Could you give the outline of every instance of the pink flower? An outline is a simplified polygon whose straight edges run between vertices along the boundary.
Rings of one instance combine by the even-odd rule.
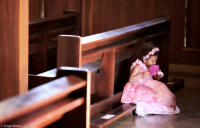
[[[143,57],[143,59],[147,59],[151,57],[150,56],[154,55],[155,53],[159,51],[159,48],[155,48],[151,50],[147,55]]]
[[[153,66],[149,67],[149,71],[152,76],[156,75],[160,70],[159,67],[159,65],[151,65]]]

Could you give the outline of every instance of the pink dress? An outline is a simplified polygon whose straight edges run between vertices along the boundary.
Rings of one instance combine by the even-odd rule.
[[[180,110],[176,105],[176,99],[175,95],[171,92],[165,84],[159,81],[151,79],[153,78],[151,77],[146,77],[137,80],[133,82],[129,82],[125,85],[122,96],[121,101],[123,103],[135,103],[136,105],[136,114],[139,115],[143,116],[149,114],[177,114],[181,111]],[[139,73],[145,72],[149,70],[148,69],[146,65],[141,61],[138,59],[132,64],[131,69],[132,69],[137,65],[139,65],[140,69]]]

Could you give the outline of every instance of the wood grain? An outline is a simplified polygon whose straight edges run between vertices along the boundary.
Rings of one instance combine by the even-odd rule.
[[[33,89],[27,93],[26,94],[17,96],[5,101],[1,102],[0,105],[1,110],[5,110],[0,112],[0,122],[3,122],[7,120],[15,118],[24,114],[24,113],[31,112],[41,107],[51,103],[62,97],[64,97],[68,95],[71,92],[78,89],[82,88],[86,86],[86,82],[79,78],[75,76],[68,76],[70,77],[66,77],[60,78],[49,83],[43,84],[43,85]],[[45,95],[44,93],[45,91]]]
[[[200,45],[199,44],[200,40],[199,38],[200,28],[199,30],[200,26],[199,24],[200,22],[200,17],[198,13],[199,11],[200,13],[200,1],[196,0],[192,0],[194,1],[188,1],[188,7],[186,11],[187,11],[187,27],[186,25],[187,33],[187,47],[190,48],[196,48],[200,49]]]
[[[54,18],[58,18],[64,15],[63,12],[65,10],[81,10],[81,0],[55,0],[57,1],[53,0],[44,0],[44,17],[45,15],[44,19]],[[41,12],[42,0],[30,0],[29,8],[30,8],[29,10],[30,20],[36,20],[36,21],[41,19]]]
[[[185,52],[182,50],[184,43],[184,33],[185,5],[185,1],[181,0],[175,0],[177,1],[171,0],[166,1],[164,0],[152,0],[148,1],[144,0],[101,0],[102,1],[96,0],[85,0],[82,5],[82,35],[85,36],[98,33],[107,31],[134,24],[157,17],[163,15],[168,15],[171,20],[171,32],[170,37],[171,35],[169,50],[170,50],[169,59],[170,63],[189,64],[200,64],[198,57],[198,53],[190,52]],[[191,27],[199,21],[198,15],[198,0],[195,1],[188,1],[189,3],[188,5],[190,9],[187,13],[192,14],[188,18],[192,24],[188,26],[188,33],[189,39],[192,35],[194,36],[196,31],[197,35],[199,30],[195,30],[196,27]],[[196,37],[192,37],[194,41],[189,41],[192,45],[189,47],[199,47],[198,43],[193,42],[196,40],[198,41],[198,39],[195,39]],[[197,26],[199,25],[194,25]]]
[[[26,92],[28,89],[28,2],[27,0],[23,0],[7,1],[1,0],[0,9],[1,18],[0,19],[0,28],[2,33],[0,35],[0,40],[1,44],[0,51],[0,70],[1,74],[0,75],[0,100],[2,100],[17,94]]]
[[[78,25],[76,20],[78,16],[76,15],[78,14],[67,14],[58,18],[56,18],[43,19],[32,21],[32,19],[29,23],[29,73],[33,74],[37,74],[48,70],[56,67],[56,59],[57,53],[56,55],[57,49],[57,36],[61,34],[75,34],[78,30]]]

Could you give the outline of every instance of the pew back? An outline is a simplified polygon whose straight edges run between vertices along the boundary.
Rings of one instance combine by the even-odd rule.
[[[56,63],[57,43],[57,39],[56,37],[60,34],[79,34],[79,15],[74,13],[69,13],[61,17],[52,19],[43,19],[35,21],[30,21],[29,24],[29,73],[33,74],[37,74],[56,67]]]
[[[95,75],[96,83],[92,87],[92,92],[96,94],[99,99],[102,99],[113,95],[115,91],[115,87],[114,84],[120,83],[121,87],[116,88],[116,90],[122,90],[124,83],[128,80],[129,72],[129,68],[132,61],[136,59],[139,55],[139,50],[145,42],[146,43],[152,41],[159,47],[160,47],[161,51],[159,62],[162,70],[166,74],[163,80],[167,80],[168,67],[169,61],[168,62],[169,44],[169,17],[160,17],[155,19],[137,24],[106,32],[84,37],[77,36],[71,35],[59,35],[58,40],[57,67],[62,66],[83,67],[91,67],[91,65],[95,65],[95,69],[100,69],[98,73]],[[120,63],[126,62],[125,65],[121,65]],[[118,82],[120,79],[124,79],[124,81]]]
[[[67,67],[60,67],[57,71],[57,75],[53,78],[56,79],[41,85],[32,89],[28,92],[22,95],[16,96],[4,101],[0,102],[0,109],[4,111],[0,111],[0,120],[1,126],[13,126],[33,128],[40,127],[57,127],[62,126],[74,128],[80,127],[81,128],[89,128],[90,116],[89,110],[90,104],[90,72],[84,69],[71,68]]]

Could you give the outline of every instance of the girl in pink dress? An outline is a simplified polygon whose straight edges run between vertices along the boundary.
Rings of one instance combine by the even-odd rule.
[[[134,62],[132,63],[131,70],[131,74],[129,80],[129,82],[125,85],[122,96],[121,101],[123,103],[132,103],[136,104],[136,114],[142,116],[150,114],[178,114],[180,111],[178,107],[176,105],[176,99],[175,95],[171,92],[165,84],[157,80],[161,79],[162,78],[164,74],[159,70],[159,66],[157,65],[156,64],[158,58],[159,48],[152,44],[145,44],[142,50],[142,52],[144,56],[142,57],[142,61],[138,59]]]

